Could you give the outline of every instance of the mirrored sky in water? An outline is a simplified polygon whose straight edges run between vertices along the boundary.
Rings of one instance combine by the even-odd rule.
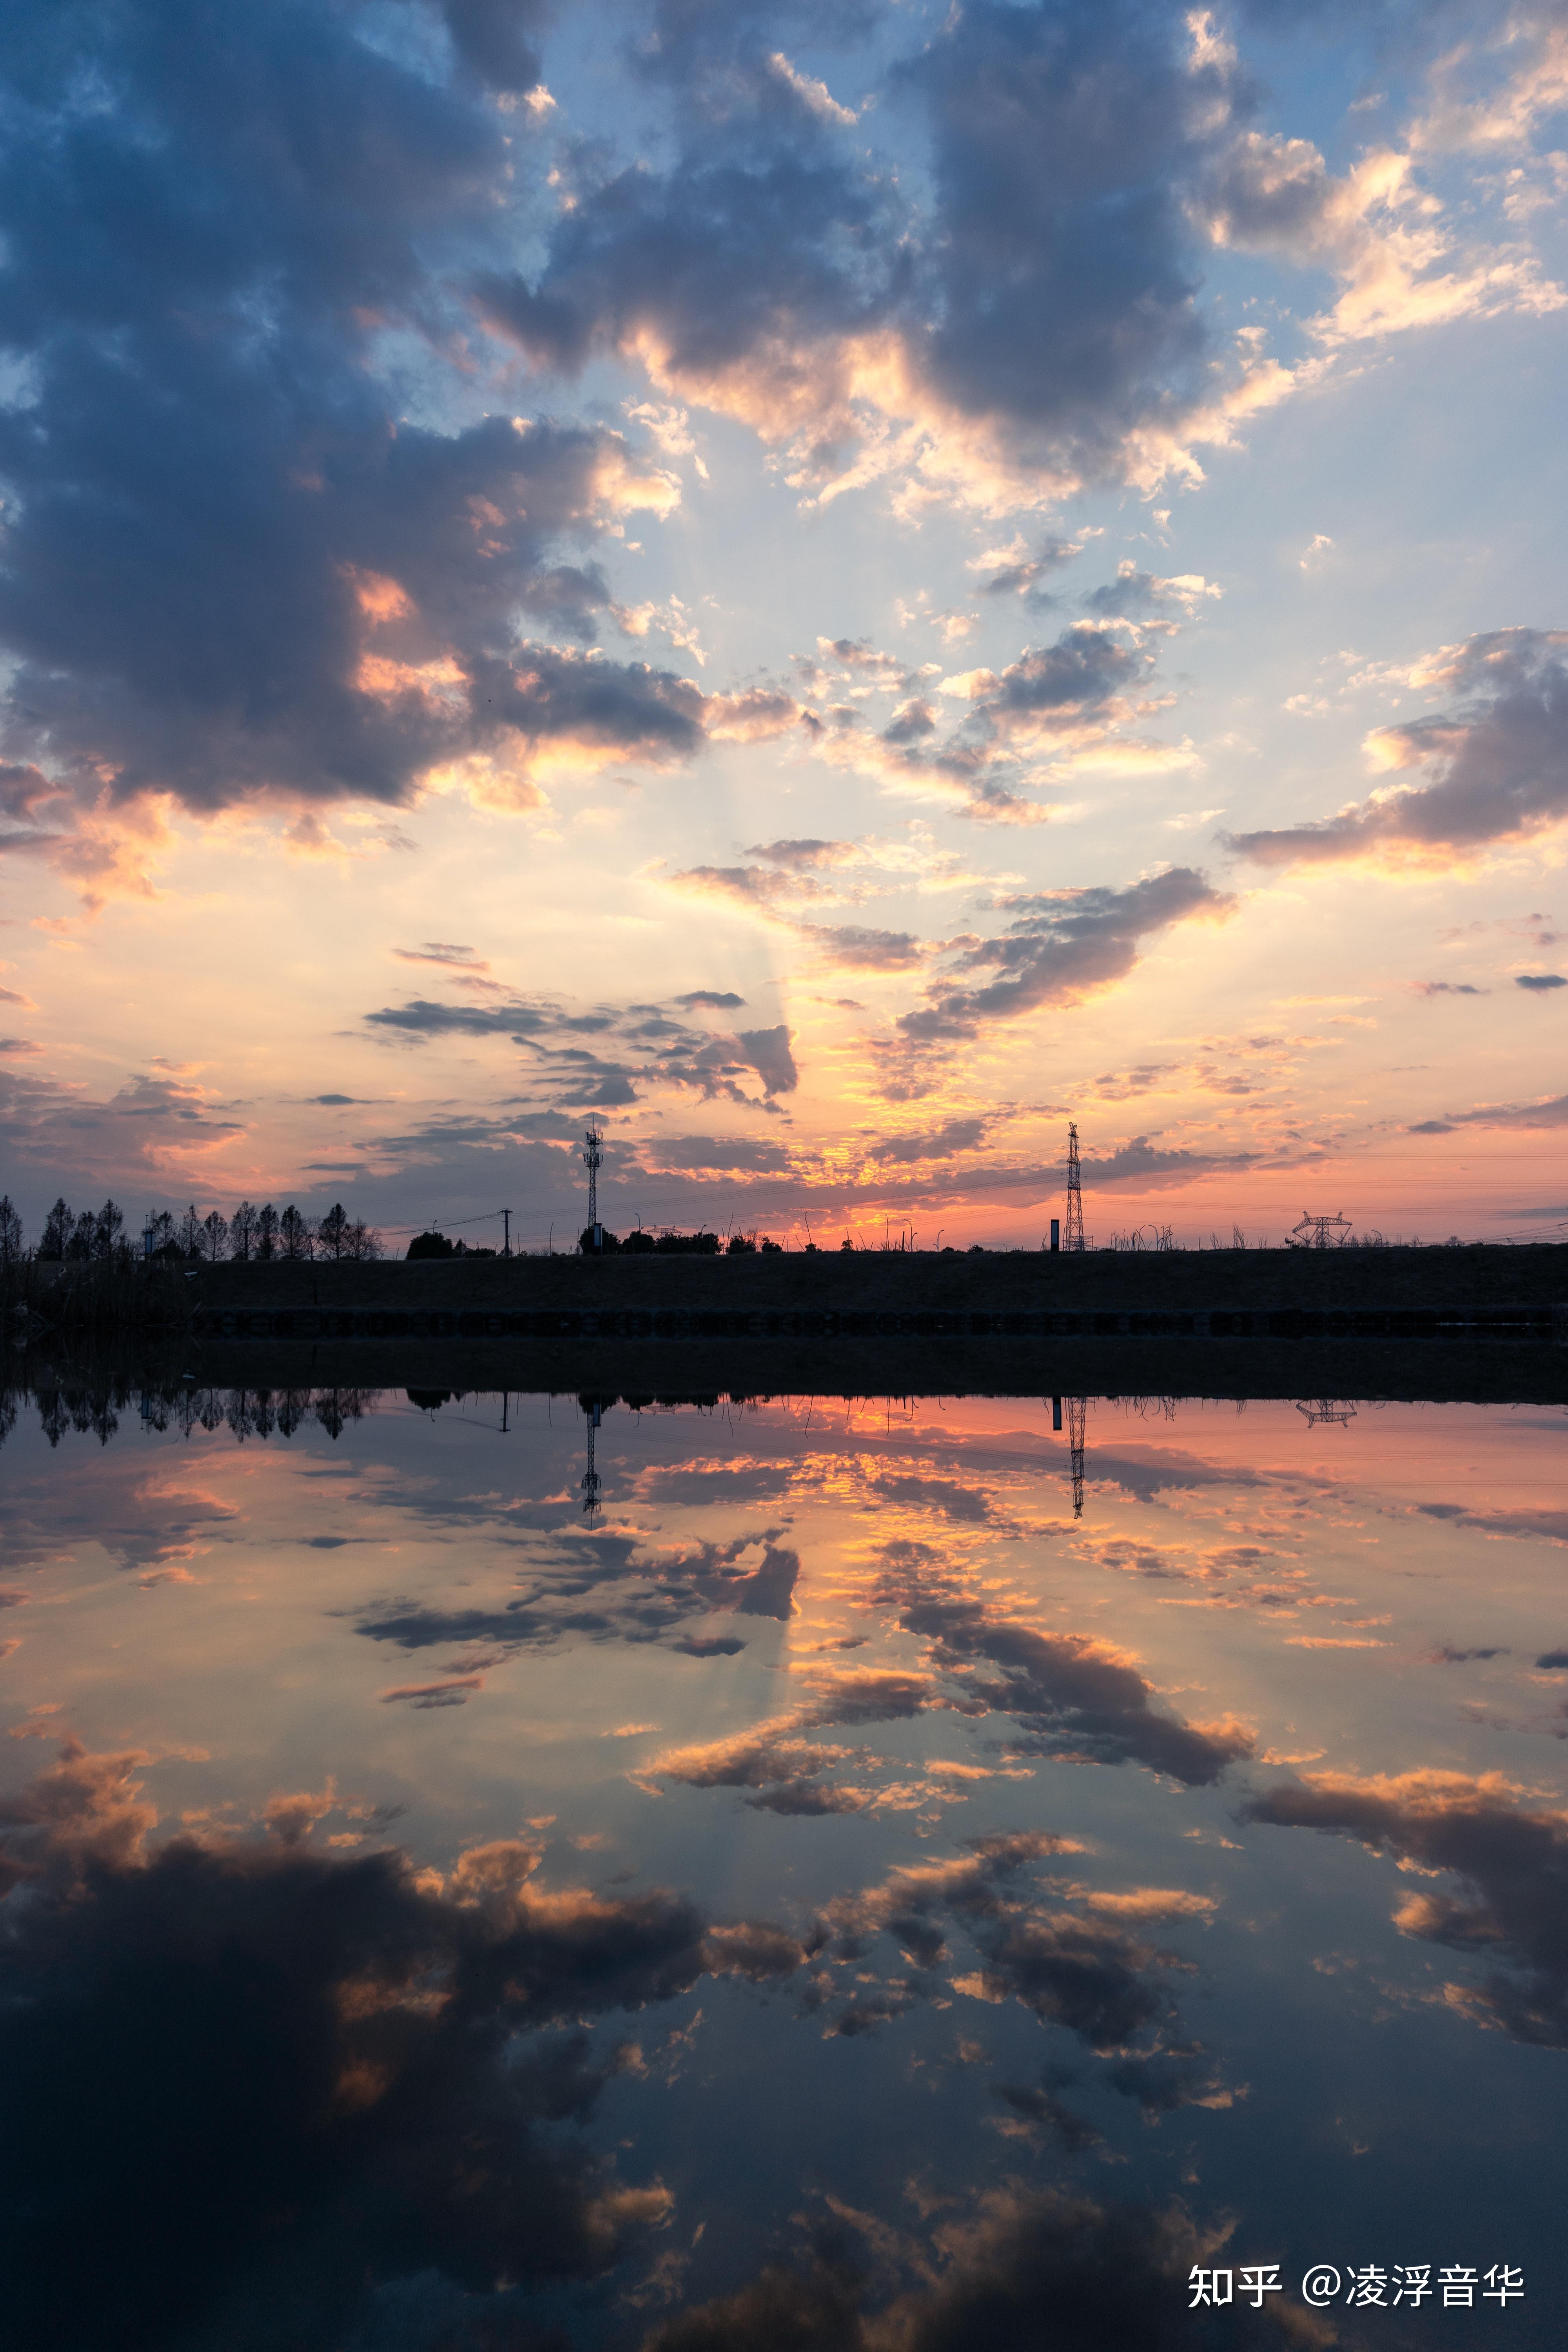
[[[595,1443],[603,1508],[584,1519],[585,1420],[576,1399],[373,1391],[248,1399],[205,1391],[98,1412],[87,1393],[12,1398],[0,1643],[5,2262],[18,2345],[503,2352],[1079,2346],[1556,2344],[1563,2331],[1559,2124],[1568,2042],[1568,1413],[1546,1408],[1089,1403],[1083,1516],[1048,1400],[787,1401],[605,1412]],[[1396,2264],[1521,2268],[1522,2302],[1392,2307]],[[1217,2313],[1188,2310],[1190,2267],[1279,2263],[1285,2294]],[[1342,2274],[1335,2301],[1309,2315],[1300,2282],[1314,2262]],[[1388,2273],[1382,2307],[1345,2307],[1352,2272]]]

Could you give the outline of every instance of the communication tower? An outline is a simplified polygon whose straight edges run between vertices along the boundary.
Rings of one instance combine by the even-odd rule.
[[[1062,1246],[1066,1252],[1083,1252],[1085,1248],[1081,1190],[1081,1174],[1078,1129],[1075,1123],[1069,1123],[1065,1228]]]
[[[602,1401],[596,1397],[581,1399],[586,1424],[586,1465],[580,1482],[583,1513],[591,1520],[601,1507],[601,1476],[595,1467],[595,1439],[602,1414]]]
[[[589,1226],[591,1230],[593,1249],[597,1251],[603,1248],[603,1230],[598,1218],[596,1190],[598,1171],[603,1163],[602,1135],[595,1121],[591,1120],[585,1131],[583,1159],[588,1172],[589,1200]]]

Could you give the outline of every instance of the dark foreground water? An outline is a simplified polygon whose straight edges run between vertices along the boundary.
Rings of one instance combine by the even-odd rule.
[[[1014,2352],[1014,2347],[1555,2347],[1568,2337],[1562,2116],[1568,2076],[1568,1414],[1542,1408],[1088,1405],[1082,1517],[1048,1401],[610,1410],[595,1440],[603,1507],[584,1517],[585,1416],[573,1399],[336,1392],[257,1400],[194,1391],[112,1411],[86,1394],[25,1400],[5,1444],[0,1766],[0,2341],[57,2352]]]

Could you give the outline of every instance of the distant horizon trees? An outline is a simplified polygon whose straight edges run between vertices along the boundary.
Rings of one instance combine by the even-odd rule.
[[[312,1219],[291,1202],[279,1212],[270,1202],[259,1207],[242,1200],[230,1218],[215,1209],[202,1213],[193,1202],[179,1214],[164,1210],[150,1215],[151,1247],[126,1235],[124,1213],[110,1198],[98,1210],[75,1211],[61,1196],[47,1212],[33,1256],[44,1263],[132,1265],[146,1255],[165,1264],[208,1265],[234,1261],[380,1259],[385,1253],[381,1232],[337,1202],[319,1219]],[[0,1268],[8,1268],[29,1256],[22,1218],[7,1194],[0,1198]]]

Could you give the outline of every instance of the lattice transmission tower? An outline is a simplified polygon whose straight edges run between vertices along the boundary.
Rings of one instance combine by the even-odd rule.
[[[1079,1396],[1067,1399],[1069,1447],[1069,1463],[1075,1517],[1081,1517],[1084,1501],[1087,1398]]]
[[[594,1250],[602,1249],[602,1229],[598,1216],[596,1190],[598,1171],[603,1163],[602,1135],[595,1122],[591,1120],[585,1133],[583,1158],[588,1172],[589,1196],[589,1224]]]
[[[1310,1402],[1299,1402],[1296,1408],[1305,1418],[1309,1426],[1328,1425],[1345,1425],[1357,1415],[1355,1405],[1352,1402],[1321,1399]]]
[[[1286,1246],[1321,1250],[1345,1246],[1352,1228],[1351,1222],[1341,1213],[1323,1215],[1304,1213],[1298,1224],[1286,1238]]]
[[[1063,1249],[1068,1252],[1082,1252],[1085,1248],[1079,1136],[1076,1123],[1069,1123],[1067,1181],[1067,1197]]]

